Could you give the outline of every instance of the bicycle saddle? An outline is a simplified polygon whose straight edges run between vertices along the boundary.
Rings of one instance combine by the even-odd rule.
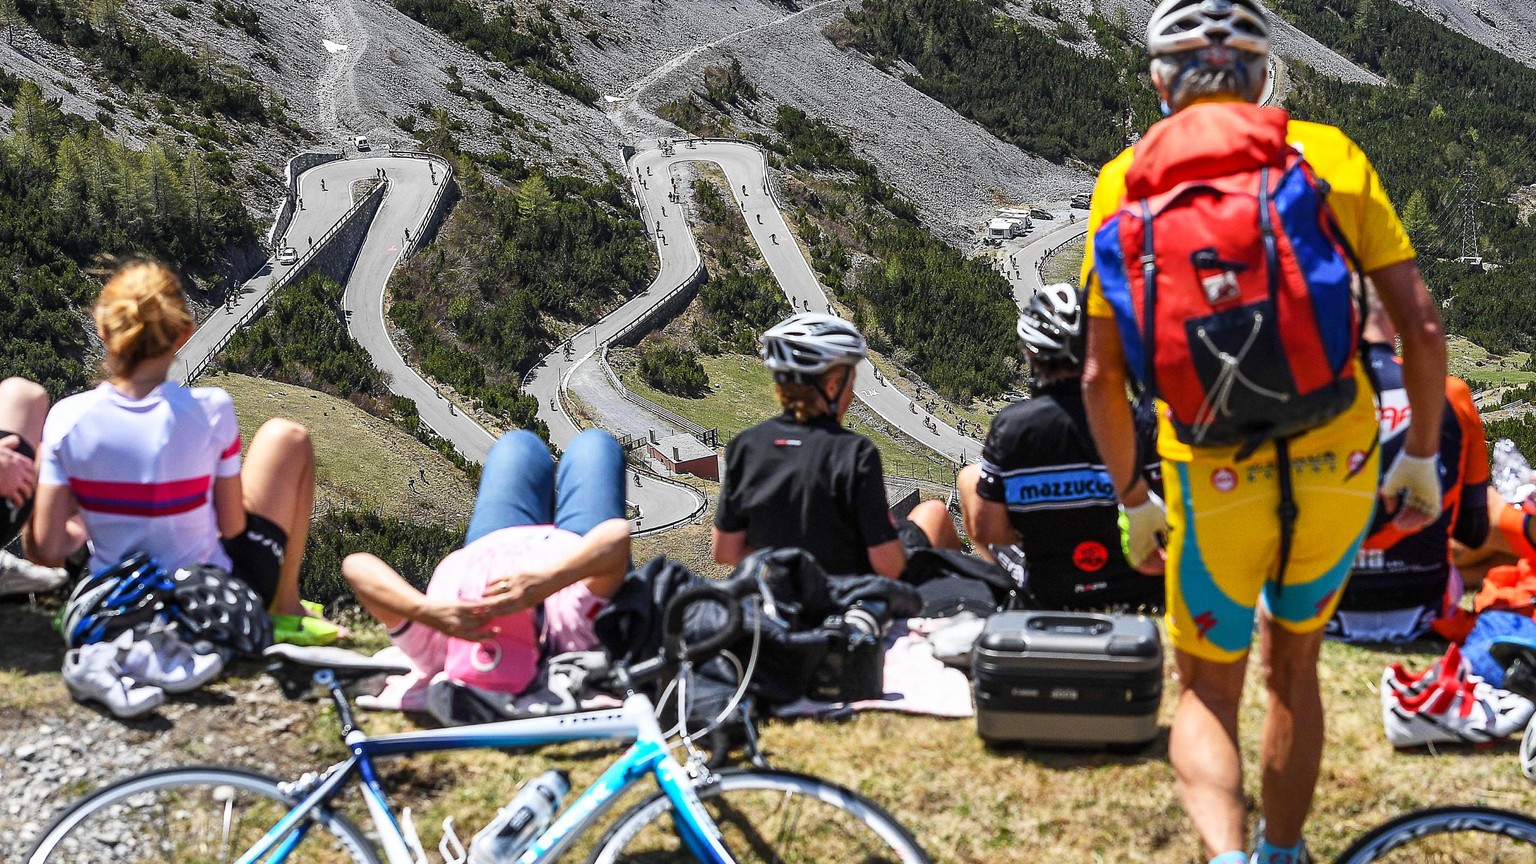
[[[406,674],[414,670],[406,663],[378,659],[350,650],[332,646],[300,646],[284,643],[268,646],[262,655],[273,662],[267,669],[278,681],[288,698],[297,698],[310,690],[314,673],[325,670],[332,672],[338,683],[345,685],[378,675]]]
[[[1503,637],[1492,642],[1489,649],[1491,655],[1506,671],[1502,688],[1536,702],[1536,640],[1519,637]]]

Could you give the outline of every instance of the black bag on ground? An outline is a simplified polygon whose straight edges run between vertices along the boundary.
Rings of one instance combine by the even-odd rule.
[[[975,556],[955,550],[930,548],[911,551],[901,581],[917,587],[922,603],[918,617],[930,618],[949,617],[968,611],[980,617],[986,617],[1000,611],[1017,608],[1022,605],[1019,585],[1002,567]]]
[[[1163,683],[1163,659],[1160,635],[1152,619],[1145,616],[1033,611],[1000,612],[988,620],[972,654],[973,685],[979,735],[988,742],[1014,741],[1072,746],[1139,745],[1155,738]]]
[[[762,580],[772,603],[744,602],[742,631],[727,650],[744,664],[750,658],[754,637],[762,640],[750,690],[756,704],[768,709],[807,697],[833,702],[873,697],[883,693],[883,639],[869,640],[867,631],[877,628],[882,636],[890,622],[915,616],[922,603],[913,587],[875,575],[828,577],[813,556],[801,549],[759,549],[740,564],[732,578]],[[620,590],[594,621],[596,637],[614,660],[629,665],[655,657],[662,648],[663,615],[667,602],[688,586],[708,582],[679,563],[659,556],[628,575]],[[721,656],[699,667],[690,695],[690,728],[698,720],[713,721],[739,684],[735,665]],[[725,612],[712,604],[697,604],[684,616],[684,640],[694,642],[716,633],[725,622]]]

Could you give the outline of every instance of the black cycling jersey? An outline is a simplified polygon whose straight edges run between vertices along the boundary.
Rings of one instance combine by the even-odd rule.
[[[786,413],[745,430],[728,444],[715,526],[725,532],[746,531],[746,542],[751,548],[798,547],[811,552],[829,575],[872,573],[867,548],[898,538],[888,509],[880,454],[872,442],[825,416],[801,425]]]
[[[1439,469],[1443,500],[1442,514],[1434,523],[1404,537],[1389,527],[1393,516],[1378,506],[1364,545],[1359,552],[1338,608],[1344,611],[1376,611],[1417,607],[1439,608],[1450,576],[1449,541],[1452,535],[1478,546],[1486,536],[1488,520],[1486,510],[1487,471],[1482,470],[1483,457],[1468,458],[1468,452],[1482,453],[1481,427],[1465,428],[1453,404],[1448,398],[1441,424]],[[1410,414],[1403,371],[1390,344],[1367,345],[1368,372],[1377,391],[1381,424],[1380,465],[1389,467],[1403,449]],[[1462,477],[1465,471],[1476,471],[1476,477]]]
[[[1162,606],[1164,594],[1163,579],[1139,573],[1127,563],[1121,548],[1116,490],[1094,447],[1086,417],[1078,378],[1040,386],[1033,398],[1007,407],[993,419],[983,451],[978,492],[983,499],[1006,505],[1029,571],[1028,589],[1040,606],[1057,609]],[[1140,456],[1155,459],[1148,422],[1138,423]],[[1158,480],[1156,462],[1148,467],[1150,482]]]

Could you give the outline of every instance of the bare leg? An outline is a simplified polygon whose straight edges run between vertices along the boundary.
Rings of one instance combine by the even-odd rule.
[[[313,507],[315,464],[313,446],[308,432],[303,426],[282,418],[272,418],[260,428],[251,442],[241,473],[245,507],[248,512],[263,516],[284,529],[287,534],[284,559],[271,611],[276,614],[307,614],[300,604],[298,577]]]
[[[1293,846],[1301,840],[1301,833],[1312,802],[1324,744],[1324,718],[1317,674],[1317,662],[1323,638],[1322,628],[1310,633],[1295,633],[1279,625],[1267,613],[1260,613],[1261,655],[1269,698],[1263,733],[1261,754],[1263,775],[1262,805],[1266,823],[1266,839],[1277,846]]]
[[[13,377],[0,382],[0,432],[17,435],[35,454],[40,445],[44,420],[49,408],[48,394],[42,386],[23,378]],[[0,520],[0,545],[8,544],[20,531],[23,535],[24,556],[31,557],[30,508],[37,478],[35,458],[30,476],[16,479],[24,485],[6,489],[5,494],[20,497],[11,497],[12,503],[21,502],[11,518]],[[69,531],[80,538],[71,544],[75,549],[85,541],[83,527],[78,525]]]
[[[49,407],[48,392],[40,385],[20,377],[12,377],[0,382],[0,431],[19,434],[34,450],[40,446],[44,420]]]
[[[962,550],[963,546],[950,514],[942,502],[937,500],[930,500],[918,504],[907,517],[921,529],[932,545],[936,548]]]
[[[1209,856],[1245,848],[1244,825],[1246,812],[1242,792],[1242,765],[1237,739],[1237,719],[1246,666],[1246,656],[1233,663],[1224,663],[1201,659],[1180,650],[1175,651],[1181,686],[1170,736],[1169,755],[1176,774],[1179,793]]]

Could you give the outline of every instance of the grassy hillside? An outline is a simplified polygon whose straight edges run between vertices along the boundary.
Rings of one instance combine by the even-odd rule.
[[[270,417],[287,417],[310,428],[317,454],[317,509],[362,509],[387,517],[455,527],[467,521],[476,490],[456,466],[394,425],[373,416],[342,399],[294,385],[236,374],[221,374],[200,379],[197,384],[222,387],[231,393],[246,440]]]
[[[627,388],[705,427],[719,429],[722,445],[746,428],[779,413],[772,389],[772,380],[757,357],[728,353],[698,358],[710,380],[710,391],[701,397],[691,398],[670,395],[647,385],[627,352],[611,351],[610,359]],[[901,435],[892,435],[876,429],[859,417],[849,416],[848,427],[872,439],[880,449],[885,473],[949,479],[949,466],[930,451]]]
[[[354,551],[368,551],[380,555],[416,585],[424,586],[437,562],[461,543],[475,496],[474,486],[456,465],[390,423],[373,416],[346,401],[289,384],[231,374],[207,377],[198,383],[223,387],[230,392],[247,442],[266,419],[281,415],[308,427],[316,450],[317,476],[316,514],[306,549],[300,584],[303,596],[334,608],[355,605],[340,573],[341,558]]]

